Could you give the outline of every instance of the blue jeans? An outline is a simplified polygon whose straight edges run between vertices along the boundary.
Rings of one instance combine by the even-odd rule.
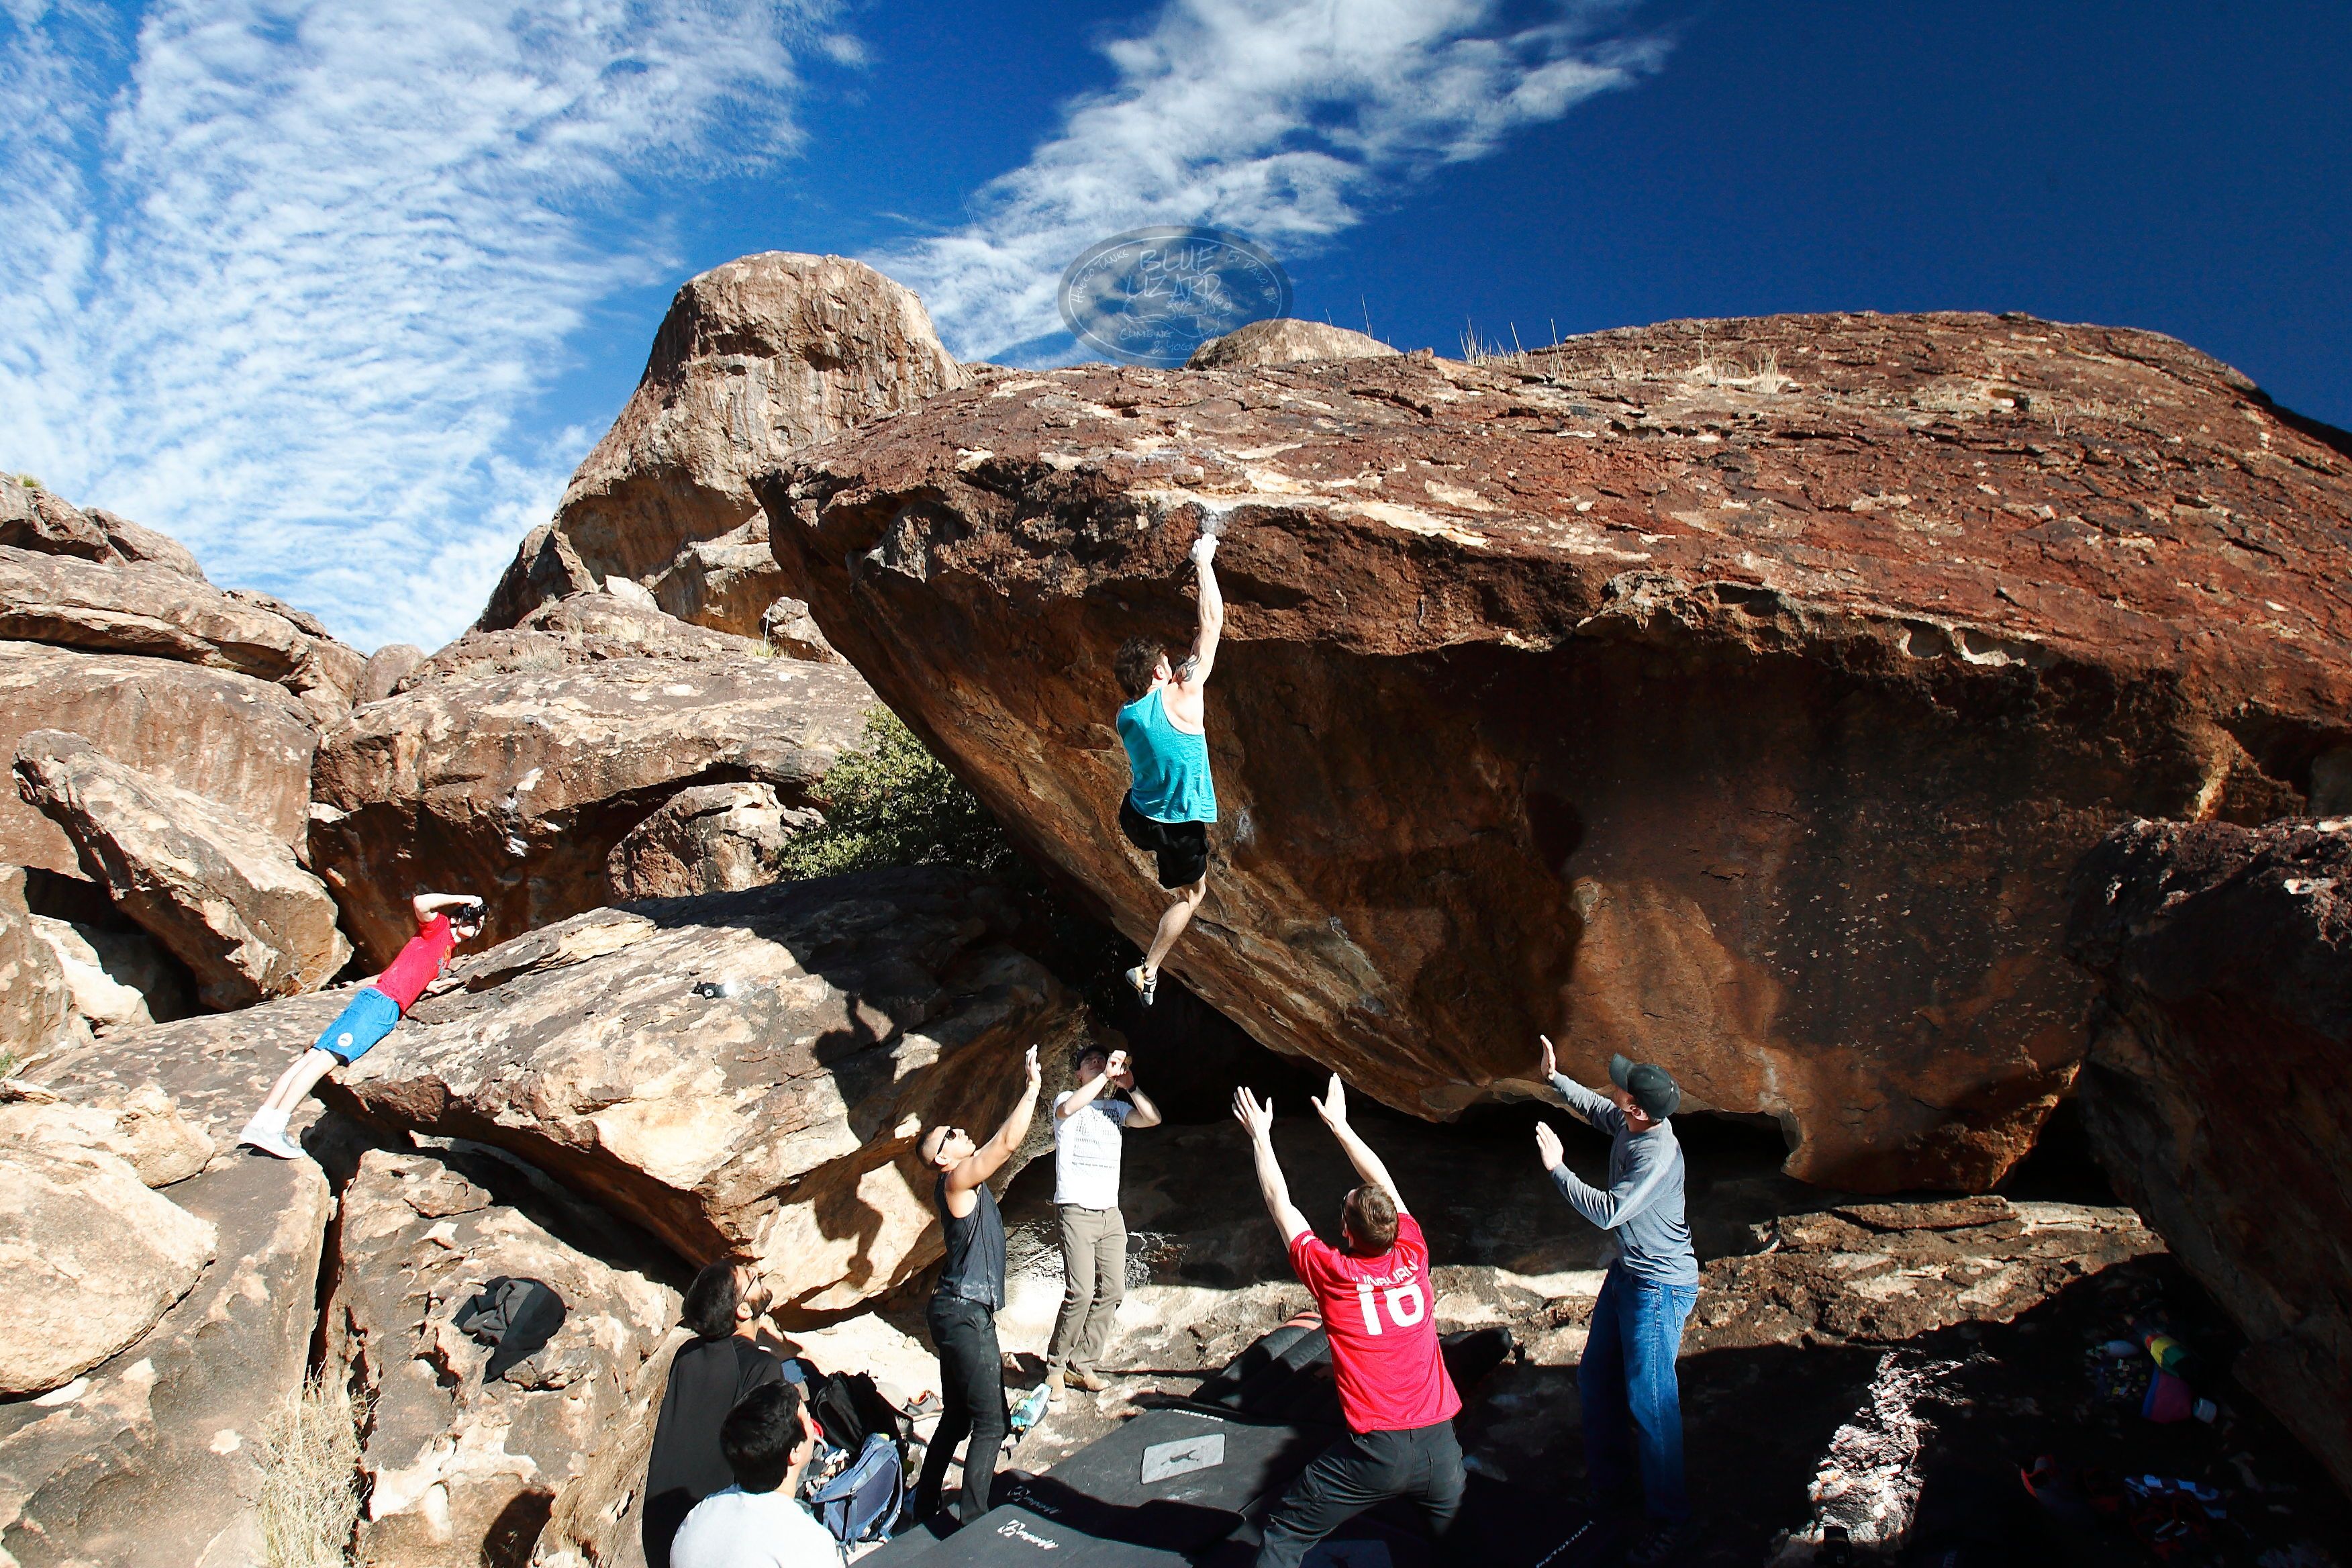
[[[1636,1453],[1647,1511],[1653,1518],[1678,1523],[1689,1514],[1684,1478],[1682,1430],[1675,1365],[1684,1324],[1697,1298],[1697,1288],[1645,1281],[1614,1266],[1606,1273],[1578,1373],[1589,1482],[1595,1496],[1623,1487],[1631,1478],[1626,1462],[1629,1441]]]

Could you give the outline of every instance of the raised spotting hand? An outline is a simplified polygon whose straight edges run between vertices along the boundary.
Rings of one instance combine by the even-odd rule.
[[[1234,1114],[1255,1141],[1264,1142],[1270,1140],[1270,1132],[1275,1109],[1270,1099],[1262,1104],[1247,1087],[1238,1087],[1235,1091],[1234,1102]]]
[[[1563,1163],[1564,1152],[1562,1142],[1549,1124],[1538,1121],[1535,1130],[1535,1139],[1540,1163],[1547,1172],[1558,1171]]]

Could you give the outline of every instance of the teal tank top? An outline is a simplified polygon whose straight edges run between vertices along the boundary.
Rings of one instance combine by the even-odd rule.
[[[1137,810],[1147,818],[1163,822],[1216,822],[1218,814],[1205,736],[1178,730],[1167,718],[1159,689],[1119,709],[1115,725],[1129,758],[1132,779],[1130,795]]]

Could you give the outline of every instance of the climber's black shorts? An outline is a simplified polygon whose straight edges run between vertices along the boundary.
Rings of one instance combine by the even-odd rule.
[[[1164,889],[1188,888],[1205,878],[1209,858],[1206,822],[1165,823],[1146,816],[1135,808],[1131,796],[1123,797],[1119,816],[1120,829],[1131,844],[1156,857],[1158,881]]]

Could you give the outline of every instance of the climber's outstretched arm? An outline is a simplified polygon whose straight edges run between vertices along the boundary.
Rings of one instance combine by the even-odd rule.
[[[1237,1088],[1234,1098],[1234,1113],[1251,1136],[1256,1175],[1268,1213],[1281,1231],[1286,1245],[1312,1227],[1290,1200],[1286,1179],[1271,1144],[1272,1102],[1261,1103],[1247,1088]]]
[[[1195,541],[1190,554],[1197,568],[1199,620],[1193,649],[1175,673],[1175,683],[1189,690],[1198,690],[1210,678],[1222,631],[1224,609],[1213,562],[1218,541],[1213,533],[1203,533]]]

